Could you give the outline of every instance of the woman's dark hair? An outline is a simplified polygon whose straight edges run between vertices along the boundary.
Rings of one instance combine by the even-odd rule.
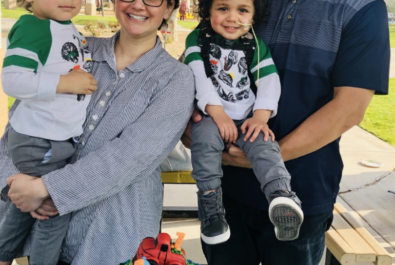
[[[180,0],[168,0],[167,1],[168,6],[171,6],[172,2],[173,1],[174,1],[174,6],[173,11],[177,9],[178,8],[180,4]],[[158,29],[159,30],[160,30],[162,26],[167,24],[166,20],[164,18],[161,24]]]
[[[32,5],[31,3],[26,1],[27,0],[18,0],[18,5],[25,8],[28,12],[32,13],[33,12]]]
[[[164,0],[162,1],[167,1],[167,5],[170,6],[171,6],[172,2],[174,1],[174,6],[173,10],[175,10],[179,7],[180,1],[180,0]],[[166,20],[164,18],[161,24],[158,29],[159,30],[162,26],[166,24]],[[116,1],[114,0],[110,0],[114,3]]]
[[[254,5],[255,13],[253,18],[254,24],[253,23],[254,28],[259,26],[265,22],[266,22],[270,14],[270,10],[269,6],[270,6],[267,0],[253,0]],[[199,2],[195,3],[197,7],[196,11],[199,15],[201,22],[201,23],[200,27],[203,28],[207,27],[211,27],[210,20],[210,10],[212,6],[214,0],[199,0]]]

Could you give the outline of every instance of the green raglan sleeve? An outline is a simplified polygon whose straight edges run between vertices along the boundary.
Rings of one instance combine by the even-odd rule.
[[[200,29],[195,29],[188,35],[186,41],[186,45],[185,58],[184,63],[188,65],[193,61],[194,61],[198,60],[203,61],[203,60],[200,54],[201,48],[200,50],[199,43],[199,37]]]
[[[261,38],[257,38],[258,42],[258,46],[259,50],[257,49],[256,49],[254,57],[250,67],[251,72],[253,73],[254,79],[255,82],[260,79],[271,74],[276,73],[277,73],[277,69],[272,59],[272,57],[269,49],[267,45],[263,42]],[[258,75],[258,67],[259,69],[259,78]]]
[[[47,62],[52,46],[52,37],[50,25],[51,20],[41,20],[32,15],[24,15],[19,19],[10,32],[7,40],[8,44],[2,71],[2,84],[3,90],[8,96],[27,101],[50,101],[55,100],[57,86],[60,80],[60,74],[52,72],[44,72],[43,67]]]
[[[18,20],[9,33],[7,41],[8,46],[3,65],[3,68],[13,66],[21,67],[31,69],[36,72],[39,66],[46,63],[52,43],[50,28],[50,20],[41,20],[32,15],[24,15]]]

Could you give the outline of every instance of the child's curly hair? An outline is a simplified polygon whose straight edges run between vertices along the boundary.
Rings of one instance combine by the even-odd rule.
[[[269,4],[267,0],[253,0],[255,12],[253,19],[254,23],[253,26],[257,27],[263,23],[266,22],[270,14]],[[210,10],[212,6],[214,0],[199,0],[199,1],[196,5],[197,10],[196,10],[199,15],[201,22],[201,27],[203,28],[207,27],[211,27],[210,20]]]
[[[33,12],[32,5],[31,3],[26,1],[27,0],[19,0],[17,1],[19,6],[24,7],[27,11],[31,13]]]

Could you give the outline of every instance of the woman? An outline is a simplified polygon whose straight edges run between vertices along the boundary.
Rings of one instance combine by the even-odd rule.
[[[148,236],[156,236],[159,230],[162,206],[162,189],[159,165],[175,146],[181,135],[192,112],[194,95],[193,76],[188,68],[175,60],[162,49],[156,31],[164,21],[179,4],[178,0],[141,0],[127,1],[115,0],[115,14],[121,26],[120,32],[108,39],[88,38],[88,44],[93,56],[92,73],[98,81],[98,89],[93,95],[87,110],[87,119],[71,164],[62,169],[39,178],[35,178],[18,173],[7,153],[7,138],[8,126],[5,134],[0,143],[0,186],[5,187],[7,177],[12,176],[7,181],[11,188],[8,195],[18,208],[26,212],[36,210],[35,216],[50,214],[46,211],[51,203],[47,198],[51,197],[60,214],[73,213],[62,249],[61,261],[74,265],[105,264],[118,264],[130,258],[135,252],[142,239]],[[3,214],[8,204],[0,202],[0,226]],[[18,105],[17,101],[9,112],[11,116]],[[29,254],[29,243],[25,243],[25,254]]]

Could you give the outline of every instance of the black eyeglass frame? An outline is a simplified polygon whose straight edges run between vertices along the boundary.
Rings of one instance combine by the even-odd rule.
[[[144,5],[152,7],[158,7],[162,6],[162,5],[164,1],[165,0],[161,0],[161,1],[160,5],[150,5],[145,2],[145,0],[142,0],[144,4]],[[127,0],[119,0],[119,1],[127,3],[131,3],[135,1],[136,0],[129,0],[131,1]]]

